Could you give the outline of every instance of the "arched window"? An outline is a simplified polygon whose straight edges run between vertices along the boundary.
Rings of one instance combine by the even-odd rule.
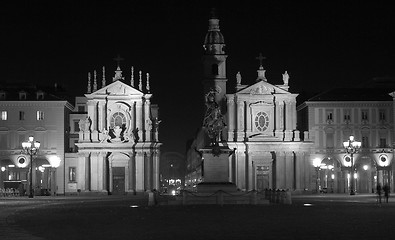
[[[110,127],[113,128],[116,126],[119,126],[121,129],[123,125],[126,125],[126,118],[124,114],[120,112],[117,112],[115,113],[111,116],[110,125]]]

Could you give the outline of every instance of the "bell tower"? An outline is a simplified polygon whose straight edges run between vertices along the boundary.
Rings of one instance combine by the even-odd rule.
[[[213,8],[209,22],[208,31],[205,37],[203,48],[204,48],[204,54],[202,59],[203,63],[203,75],[204,93],[207,94],[211,89],[215,90],[215,99],[217,103],[221,105],[224,100],[226,92],[226,60],[227,56],[225,53],[225,43],[223,35],[220,31],[219,24],[219,19],[217,18],[215,10]]]

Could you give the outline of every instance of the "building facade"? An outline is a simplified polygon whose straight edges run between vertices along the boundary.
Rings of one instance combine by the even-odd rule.
[[[289,92],[289,76],[287,72],[282,74],[283,84],[279,85],[272,85],[265,76],[265,70],[262,65],[262,56],[258,57],[260,65],[257,71],[258,75],[253,84],[247,85],[242,85],[242,78],[239,72],[236,77],[236,88],[229,93],[227,87],[225,41],[219,27],[219,19],[213,15],[209,20],[209,28],[205,38],[203,62],[204,90],[206,94],[210,91],[215,91],[215,99],[225,117],[227,126],[221,135],[221,144],[235,151],[229,158],[229,182],[235,183],[239,190],[246,191],[255,190],[262,191],[266,189],[289,189],[295,191],[311,190],[314,186],[313,176],[314,172],[310,155],[311,142],[307,133],[303,136],[305,141],[301,140],[300,132],[296,128],[296,98],[298,94]],[[198,183],[204,181],[204,161],[198,151],[208,145],[208,139],[203,127],[191,145],[187,155],[187,167],[186,184],[189,189],[193,189]]]
[[[394,179],[393,172],[394,115],[394,106],[392,97],[387,93],[388,89],[372,88],[335,88],[315,96],[298,106],[298,113],[300,128],[308,132],[314,144],[312,155],[316,162],[316,173],[317,189],[337,193],[348,193],[350,189],[352,179],[350,175],[352,161],[354,164],[354,186],[357,193],[374,193],[377,184],[389,184],[394,191],[393,183]],[[351,135],[357,140],[361,142],[361,147],[351,161],[351,157],[344,149],[343,142],[348,140]]]
[[[30,156],[22,152],[22,142],[26,142],[30,136],[41,143],[38,154],[33,157],[33,170],[32,174],[34,194],[53,194],[64,193],[64,183],[63,185],[65,154],[69,147],[67,140],[68,139],[69,113],[73,110],[73,106],[66,99],[57,97],[63,93],[56,86],[53,88],[47,88],[30,85],[16,86],[1,86],[0,91],[0,110],[1,114],[0,125],[0,188],[18,189],[21,194],[29,194],[28,179],[31,161]]]

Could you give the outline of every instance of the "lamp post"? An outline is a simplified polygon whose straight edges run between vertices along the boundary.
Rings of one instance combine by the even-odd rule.
[[[33,183],[32,185],[33,179],[32,177],[33,173],[33,156],[37,154],[40,146],[40,142],[36,141],[34,141],[34,137],[33,136],[29,136],[29,138],[27,142],[22,142],[23,151],[24,153],[29,155],[30,157],[30,168],[29,187],[29,198],[33,198]]]
[[[346,150],[349,155],[350,153],[351,161],[350,182],[350,195],[355,195],[354,184],[354,177],[355,179],[354,172],[354,161],[353,156],[358,150],[361,146],[361,142],[359,142],[354,140],[354,136],[351,135],[348,141],[343,142],[343,145]]]
[[[319,192],[319,171],[321,163],[321,160],[318,158],[317,158],[313,160],[313,166],[315,167],[316,173],[316,191],[318,195]]]

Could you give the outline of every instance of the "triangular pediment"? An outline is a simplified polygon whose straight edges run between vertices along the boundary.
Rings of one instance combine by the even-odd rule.
[[[145,94],[140,91],[118,80],[90,94],[86,94],[86,97],[90,97],[108,95],[131,96],[129,95],[142,96]]]
[[[245,88],[241,89],[237,92],[237,94],[241,94],[258,95],[263,95],[282,94],[290,94],[289,92],[277,86],[271,84],[267,82],[262,80],[262,81],[257,82]]]

